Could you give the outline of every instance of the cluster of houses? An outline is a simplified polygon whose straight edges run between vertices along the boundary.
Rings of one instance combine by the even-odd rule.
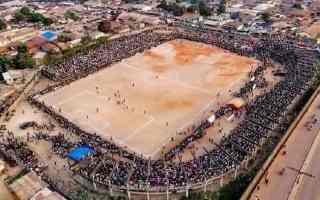
[[[15,0],[15,6],[8,8],[12,5],[12,1],[7,2],[0,4],[0,19],[4,19],[9,25],[6,31],[0,32],[0,53],[12,55],[17,44],[22,42],[26,44],[29,52],[39,64],[42,58],[49,52],[57,53],[67,48],[71,48],[77,45],[81,42],[81,38],[88,36],[93,39],[97,39],[103,37],[113,34],[128,32],[132,30],[140,29],[150,25],[155,25],[160,23],[159,16],[152,16],[130,11],[135,10],[139,10],[148,11],[150,7],[146,6],[142,6],[138,7],[134,4],[128,4],[120,8],[111,6],[106,7],[106,5],[100,7],[96,4],[90,5],[90,1],[85,4],[78,4],[71,2],[60,2],[56,3],[48,2],[24,2],[20,0]],[[41,14],[53,20],[54,23],[48,27],[39,26],[39,24],[32,24],[26,23],[23,27],[10,23],[13,17],[15,12],[23,6],[27,6]],[[111,24],[110,33],[105,33],[98,30],[98,24],[104,20],[108,20]],[[67,33],[71,40],[66,42],[57,41],[58,35]],[[66,16],[68,12],[73,14],[74,18]]]
[[[56,45],[55,42],[57,39],[57,33],[50,31],[40,31],[33,28],[22,28],[20,29],[15,29],[6,31],[0,33],[0,45],[1,53],[13,56],[17,53],[16,50],[17,46],[21,43],[25,44],[29,53],[35,58],[36,62],[38,62],[49,52],[59,52],[60,50],[59,46]]]

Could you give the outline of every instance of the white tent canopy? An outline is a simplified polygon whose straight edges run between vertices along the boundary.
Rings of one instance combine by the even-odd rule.
[[[208,122],[212,124],[215,120],[216,118],[216,116],[214,114],[210,116],[207,120]]]

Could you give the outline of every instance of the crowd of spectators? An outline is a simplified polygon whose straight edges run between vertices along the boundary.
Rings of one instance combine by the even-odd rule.
[[[312,86],[316,70],[314,64],[318,55],[313,51],[296,45],[294,40],[289,39],[282,35],[272,35],[255,38],[222,31],[214,31],[203,29],[194,30],[178,27],[170,33],[161,33],[151,30],[145,31],[134,35],[122,37],[105,43],[93,49],[78,54],[66,59],[61,63],[44,70],[45,74],[54,80],[61,80],[58,84],[30,97],[30,102],[48,113],[68,131],[78,135],[81,140],[78,144],[85,144],[94,148],[96,152],[87,158],[88,164],[80,167],[78,173],[90,180],[106,186],[114,185],[126,189],[129,185],[130,189],[143,190],[154,188],[158,190],[169,188],[173,190],[178,187],[186,187],[192,184],[202,183],[210,178],[222,176],[227,172],[234,170],[243,162],[252,156],[255,149],[259,147],[262,140],[268,138],[271,132],[282,126],[282,119],[289,110],[290,106]],[[128,57],[164,42],[177,38],[201,42],[220,47],[245,56],[255,57],[265,63],[269,63],[271,59],[281,64],[285,73],[282,79],[270,90],[251,101],[246,107],[246,115],[236,128],[218,144],[211,142],[214,147],[203,155],[187,161],[173,162],[173,158],[184,148],[195,140],[203,135],[205,130],[214,124],[205,120],[193,127],[192,134],[165,155],[163,159],[155,160],[146,159],[132,152],[128,152],[110,141],[103,140],[99,135],[85,132],[62,116],[52,108],[37,100],[36,96],[53,90],[66,84],[67,80],[80,78],[122,59]],[[64,156],[75,145],[67,141],[61,134],[52,138],[45,136],[39,136],[39,138],[46,138],[52,141],[54,151]],[[258,83],[265,84],[261,75],[266,65],[264,64],[255,71],[253,76],[257,77]],[[253,83],[245,85],[238,95],[242,96],[252,91]],[[224,106],[214,113],[218,118],[230,111],[229,107]],[[118,155],[116,160],[112,155]]]
[[[136,34],[128,35],[121,37],[116,38],[105,43],[100,44],[98,47],[94,48],[85,49],[81,52],[65,59],[59,64],[47,66],[43,71],[46,76],[51,79],[56,80],[77,79],[92,73],[104,67],[109,66],[113,63],[134,55],[139,52],[141,52],[154,46],[156,46],[165,41],[172,40],[174,36],[173,34],[169,36],[164,37],[159,33],[154,32],[151,30],[146,30]]]
[[[35,154],[32,150],[30,150],[26,142],[18,138],[16,138],[12,132],[8,132],[6,136],[3,133],[1,136],[0,148],[1,152],[5,155],[6,159],[12,160],[28,169],[38,171],[40,166],[37,158]]]

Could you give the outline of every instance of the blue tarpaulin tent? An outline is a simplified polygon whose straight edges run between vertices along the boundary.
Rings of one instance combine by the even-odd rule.
[[[46,40],[51,41],[55,40],[57,38],[57,34],[55,32],[49,31],[44,31],[46,32],[43,32],[42,31],[41,36],[45,38]]]
[[[87,145],[82,145],[74,149],[68,153],[68,157],[73,160],[78,160],[76,161],[82,160],[88,156],[88,155],[93,153],[95,152],[94,149]]]

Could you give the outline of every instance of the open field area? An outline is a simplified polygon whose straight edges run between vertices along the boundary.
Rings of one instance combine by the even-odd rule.
[[[91,133],[96,133],[130,150],[147,157],[158,158],[162,148],[175,138],[175,143],[179,140],[177,132],[185,131],[196,122],[207,117],[211,111],[226,103],[232,98],[231,94],[240,88],[248,78],[248,73],[254,70],[258,61],[250,58],[240,56],[219,48],[185,40],[173,40],[127,59],[111,67],[100,71],[40,97],[39,100],[52,107],[58,112],[81,128]],[[187,137],[184,135],[179,137]]]

